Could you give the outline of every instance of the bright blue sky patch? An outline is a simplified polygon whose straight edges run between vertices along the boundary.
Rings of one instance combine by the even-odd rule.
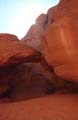
[[[16,35],[20,38],[22,38],[26,33],[29,28],[35,21],[35,19],[40,15],[38,14],[45,13],[46,13],[49,8],[59,3],[59,0],[0,0],[0,33],[11,33]]]

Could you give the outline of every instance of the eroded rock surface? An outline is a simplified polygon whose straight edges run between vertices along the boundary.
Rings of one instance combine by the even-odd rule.
[[[72,81],[78,82],[78,50],[78,36],[77,32],[78,30],[78,22],[77,24],[78,18],[78,13],[77,0],[73,1],[72,0],[66,1],[68,0],[62,0],[59,5],[49,10],[48,11],[49,20],[51,18],[55,19],[54,20],[54,22],[46,27],[46,29],[44,33],[45,39],[43,42],[43,53],[45,57],[45,58],[49,65],[51,65],[54,69],[55,73],[61,78],[66,79]]]
[[[78,33],[77,35],[78,27],[78,23],[77,25],[78,17],[78,1],[76,0],[68,0],[70,1],[65,0],[61,0],[59,4],[60,5],[54,6],[56,7],[51,8],[48,10],[46,15],[41,14],[37,19],[35,24],[30,28],[27,34],[22,40],[22,41],[30,46],[31,46],[42,53],[44,57],[47,62],[54,70],[56,75],[62,79],[68,80],[71,81],[78,82],[78,46]]]
[[[15,35],[7,34],[0,34],[0,94],[5,93],[5,95],[6,95],[10,87],[8,83],[8,82],[12,80],[14,75],[15,75],[14,72],[16,66],[22,63],[28,63],[32,61],[33,62],[35,62],[40,61],[41,57],[40,59],[40,54],[33,49],[29,47],[26,44],[25,46],[21,44],[21,43]],[[0,97],[3,96],[2,94]]]
[[[78,13],[77,0],[72,1],[72,0],[66,1],[68,0],[62,0],[58,6],[49,9],[46,15],[42,13],[36,20],[36,24],[32,25],[27,34],[20,42],[17,37],[13,35],[5,34],[6,35],[2,34],[0,36],[0,46],[1,44],[0,50],[1,54],[0,61],[0,78],[1,78],[0,82],[1,86],[0,88],[1,93],[5,93],[4,95],[5,97],[8,93],[9,95],[7,96],[10,96],[12,100],[23,100],[35,97],[45,96],[47,94],[57,93],[60,90],[66,90],[66,89],[75,93],[78,91],[78,41],[78,37],[77,33],[78,25],[77,23],[78,19]]]
[[[47,20],[47,15],[43,14],[42,14],[36,19],[36,23],[30,27],[30,28],[26,35],[22,38],[22,43],[23,41],[25,45],[25,43],[28,45],[34,48],[39,51],[41,51],[42,47],[41,49],[41,44],[43,37],[42,35],[44,31]]]
[[[17,37],[13,35],[7,34],[0,34],[0,67],[2,67],[6,65],[14,64],[18,63],[22,63],[31,61],[31,57],[32,59],[33,62],[38,56],[35,50],[31,48],[26,45],[25,46],[21,44]],[[33,58],[36,57],[35,59]]]

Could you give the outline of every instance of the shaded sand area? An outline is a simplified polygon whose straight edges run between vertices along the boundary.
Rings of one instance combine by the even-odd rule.
[[[33,99],[25,101],[19,102],[10,103],[6,103],[0,104],[0,120],[78,120],[78,95],[76,94],[61,94],[57,95],[57,94],[55,95],[50,95],[46,97]]]

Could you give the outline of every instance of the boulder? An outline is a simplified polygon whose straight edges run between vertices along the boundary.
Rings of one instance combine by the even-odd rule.
[[[21,44],[21,43],[16,36],[9,34],[0,34],[0,67],[2,67],[6,65],[21,63],[32,61],[36,60],[34,61],[38,60],[38,59],[40,56],[35,50],[31,48],[26,45],[25,46]]]
[[[63,79],[69,80],[72,81],[78,82],[78,51],[78,33],[77,35],[78,27],[78,22],[77,24],[78,19],[78,15],[77,0],[73,1],[72,0],[66,1],[68,0],[62,0],[58,6],[54,8],[49,10],[48,12],[48,16],[51,17],[51,16],[56,20],[51,24],[47,26],[46,29],[44,33],[45,40],[43,40],[43,54],[46,60],[51,67],[53,67],[56,74],[58,76]]]

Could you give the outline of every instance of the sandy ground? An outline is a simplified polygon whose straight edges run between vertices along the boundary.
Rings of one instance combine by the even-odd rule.
[[[64,95],[60,94],[62,95],[52,95],[45,97],[33,99],[25,101],[12,103],[6,103],[0,104],[0,120],[78,120],[78,97],[77,93],[76,95],[69,94],[71,95],[67,94],[69,95]]]

